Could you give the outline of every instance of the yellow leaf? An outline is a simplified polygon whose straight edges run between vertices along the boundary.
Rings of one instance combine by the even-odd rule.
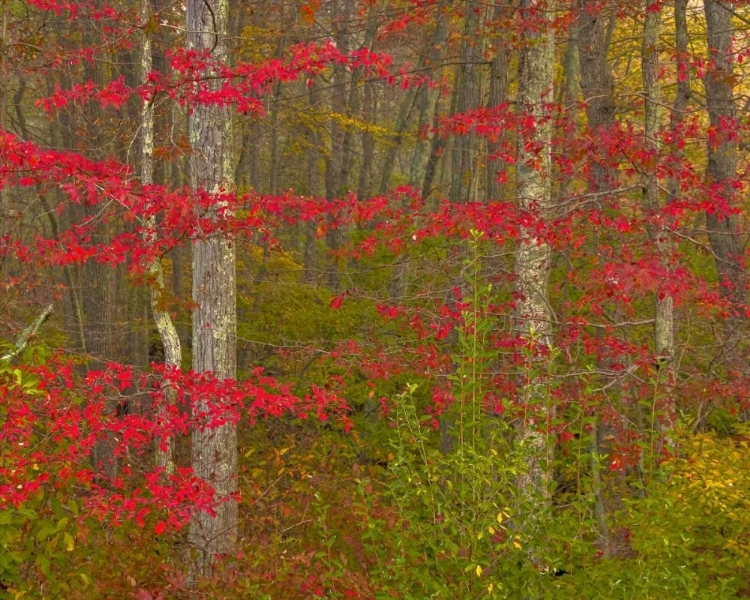
[[[483,571],[480,565],[477,565],[476,569],[476,573],[478,577],[481,577]]]
[[[489,528],[488,526],[488,530],[491,535],[494,535],[496,531],[491,525]]]
[[[503,520],[503,515],[501,511],[497,516],[497,522],[500,524],[502,524]]]
[[[516,549],[521,550],[522,548],[522,547],[519,541],[517,539],[513,541],[513,545]]]

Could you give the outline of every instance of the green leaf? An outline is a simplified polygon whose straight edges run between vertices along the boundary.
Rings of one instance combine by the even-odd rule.
[[[26,390],[28,389],[37,387],[38,383],[39,383],[39,379],[38,375],[34,374],[27,374],[23,377],[22,388]]]
[[[50,575],[50,561],[47,557],[43,555],[38,555],[35,561],[35,564],[39,569],[41,573],[47,577],[51,576]]]
[[[56,531],[54,527],[50,523],[46,521],[42,521],[41,527],[37,532],[35,537],[37,541],[43,541],[51,536]]]

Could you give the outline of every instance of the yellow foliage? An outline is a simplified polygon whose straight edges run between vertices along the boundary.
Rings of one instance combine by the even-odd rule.
[[[679,457],[663,465],[663,476],[653,483],[646,498],[632,502],[625,523],[633,535],[633,547],[645,565],[651,564],[662,577],[690,574],[697,584],[709,589],[719,582],[733,592],[750,579],[750,479],[746,475],[750,454],[745,435],[723,438],[714,433],[682,436],[679,447]]]
[[[368,133],[375,138],[384,141],[384,138],[393,138],[399,135],[396,130],[373,124],[346,114],[330,111],[317,111],[316,114],[320,119],[325,119],[334,121],[344,128]],[[414,137],[413,133],[403,135]]]

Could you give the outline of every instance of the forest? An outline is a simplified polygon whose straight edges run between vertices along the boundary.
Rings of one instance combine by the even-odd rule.
[[[0,54],[0,599],[236,599],[716,599],[750,597],[750,280],[747,269],[750,211],[750,5],[739,0],[188,0],[3,0]]]

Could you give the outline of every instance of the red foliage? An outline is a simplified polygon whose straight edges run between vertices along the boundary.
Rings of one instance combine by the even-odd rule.
[[[81,152],[53,150],[5,131],[0,132],[0,188],[59,194],[59,213],[71,206],[96,207],[96,216],[70,222],[59,231],[26,235],[19,225],[0,238],[0,256],[29,273],[4,275],[3,289],[28,291],[45,270],[96,262],[109,266],[126,265],[130,274],[143,278],[148,266],[187,239],[198,240],[219,232],[273,243],[282,226],[312,222],[320,238],[334,230],[366,230],[366,234],[336,250],[336,258],[372,259],[380,250],[392,257],[418,257],[436,247],[448,257],[426,274],[435,286],[408,299],[378,298],[374,310],[398,337],[396,349],[386,336],[336,342],[327,354],[332,364],[380,385],[405,377],[428,381],[430,425],[454,402],[452,383],[457,331],[472,336],[476,325],[465,317],[471,301],[455,283],[466,241],[479,234],[491,257],[508,253],[525,236],[549,246],[558,263],[550,286],[561,293],[555,301],[555,347],[561,353],[559,372],[538,374],[539,382],[577,378],[552,392],[563,417],[572,403],[616,430],[609,469],[629,469],[638,463],[641,442],[604,391],[585,389],[592,371],[619,385],[620,403],[634,406],[653,395],[655,360],[652,340],[647,334],[621,335],[623,323],[639,319],[646,305],[670,297],[677,309],[720,329],[724,321],[750,312],[729,297],[730,281],[716,281],[691,265],[681,244],[704,213],[718,214],[722,221],[743,215],[736,198],[745,188],[744,172],[729,182],[706,182],[699,168],[673,150],[705,141],[713,148],[738,141],[749,125],[726,117],[707,127],[698,115],[660,133],[670,152],[656,152],[645,144],[641,125],[626,119],[611,128],[570,136],[576,126],[560,107],[550,105],[542,118],[554,126],[553,161],[562,191],[552,216],[507,201],[425,202],[420,190],[406,186],[372,198],[315,198],[288,191],[273,196],[227,190],[218,193],[140,184],[131,167],[115,160],[93,160]],[[0,377],[0,398],[4,412],[0,427],[0,508],[20,505],[43,486],[79,490],[90,513],[116,523],[131,519],[142,526],[151,512],[167,515],[154,525],[156,535],[182,528],[196,511],[214,511],[213,489],[185,468],[167,476],[155,469],[141,474],[135,487],[126,464],[117,479],[107,482],[90,458],[99,442],[114,438],[116,458],[153,452],[153,445],[197,429],[288,415],[334,421],[350,431],[349,406],[336,382],[319,382],[302,395],[258,369],[244,381],[218,379],[211,374],[179,371],[155,364],[144,374],[115,362],[81,376],[73,357],[57,354],[42,365],[21,365],[18,370],[39,380],[26,388],[7,373]],[[123,76],[101,85],[88,80],[63,87],[55,83],[36,103],[52,118],[66,109],[120,111],[130,102],[169,98],[190,110],[199,105],[226,106],[261,119],[273,85],[299,80],[317,81],[334,65],[404,89],[438,83],[395,62],[391,56],[365,47],[342,53],[330,39],[317,43],[296,43],[279,56],[254,63],[238,60],[230,66],[197,51],[178,47],[167,54],[167,73],[150,72],[145,85],[128,85]],[[538,160],[519,166],[516,143],[537,154],[533,134],[540,124],[538,117],[506,102],[438,119],[425,135],[448,137],[471,135],[496,145],[489,159],[515,169],[538,168]],[[482,378],[489,391],[482,396],[486,411],[511,418],[526,410],[516,394],[519,383],[550,349],[521,338],[513,327],[497,326],[486,336],[494,361]],[[719,348],[714,358],[690,357],[683,376],[669,383],[671,394],[704,402],[733,399],[746,410],[748,384],[742,365],[727,363],[723,379],[713,375],[725,349]],[[73,20],[87,18],[118,30],[123,48],[134,29],[116,9],[59,0],[32,0],[29,5]],[[506,292],[487,300],[487,319],[508,324],[519,298],[502,260],[484,278]],[[382,38],[397,37],[432,16],[436,3],[415,1],[378,32]],[[662,208],[646,207],[640,200],[641,175],[651,172],[677,186],[676,196]],[[98,58],[92,47],[44,50],[47,68],[90,64]],[[141,389],[143,410],[119,416],[107,410],[112,398],[130,402],[133,388]],[[595,169],[612,172],[611,193],[594,198],[586,189]],[[680,62],[676,77],[682,82],[693,70],[698,77],[712,65],[693,59]],[[338,311],[358,298],[354,288],[331,297],[328,308]],[[575,439],[564,424],[550,429],[562,446]],[[302,20],[313,21],[320,4],[314,0],[300,7]],[[666,257],[653,232],[660,231],[674,243]],[[324,592],[312,575],[308,589],[316,596]],[[176,403],[166,402],[165,389],[176,392]],[[524,27],[539,27],[533,13]],[[127,223],[103,233],[103,225]],[[384,413],[389,401],[377,393]]]

